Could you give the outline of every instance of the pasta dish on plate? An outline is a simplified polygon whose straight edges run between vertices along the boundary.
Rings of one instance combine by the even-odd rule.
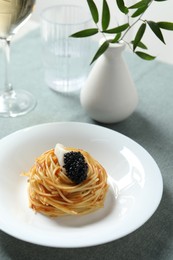
[[[35,163],[28,172],[23,173],[23,175],[28,177],[28,184],[29,206],[35,211],[51,217],[56,217],[66,215],[78,215],[87,214],[103,207],[108,188],[107,179],[107,174],[103,166],[87,152],[81,149],[66,147],[60,144],[56,144],[55,149],[50,149],[39,156],[35,161]]]

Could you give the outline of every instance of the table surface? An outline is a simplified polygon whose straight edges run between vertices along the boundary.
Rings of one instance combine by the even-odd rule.
[[[28,243],[17,239],[0,231],[0,259],[8,260],[13,259],[19,260],[28,259],[46,260],[57,259],[69,259],[73,260],[80,259],[116,259],[120,260],[133,259],[142,259],[173,260],[173,183],[172,181],[173,169],[173,104],[172,100],[173,94],[173,66],[156,61],[148,62],[141,60],[134,55],[126,53],[125,58],[134,80],[139,96],[139,104],[132,116],[120,123],[108,125],[100,124],[101,125],[119,132],[133,139],[145,148],[156,161],[161,171],[163,177],[164,189],[162,200],[156,212],[144,225],[134,232],[118,240],[102,245],[92,247],[72,249],[52,248],[45,247]],[[38,103],[36,108],[27,115],[15,118],[0,118],[0,138],[20,129],[33,125],[50,122],[75,121],[95,124],[99,124],[91,119],[85,111],[81,107],[79,99],[79,93],[65,95],[54,92],[49,89],[44,82],[40,43],[40,37],[39,30],[35,30],[16,42],[12,46],[13,78],[14,87],[26,89],[34,94]],[[3,79],[3,74],[0,70],[0,79]]]

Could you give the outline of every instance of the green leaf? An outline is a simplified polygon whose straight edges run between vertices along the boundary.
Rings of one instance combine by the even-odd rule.
[[[155,22],[151,21],[147,21],[147,23],[155,35],[165,44],[165,42],[161,31],[159,25]]]
[[[163,29],[169,30],[173,30],[173,23],[171,22],[157,22],[158,26]]]
[[[109,42],[107,41],[105,41],[99,48],[92,60],[91,63],[91,64],[96,60],[106,51],[109,46]]]
[[[145,6],[149,6],[148,5],[150,2],[150,0],[142,0],[133,5],[127,8],[131,9],[135,9],[140,8]]]
[[[117,5],[119,9],[122,13],[127,14],[128,12],[128,8],[125,6],[124,1],[125,0],[116,0]]]
[[[146,28],[146,24],[144,22],[139,28],[136,34],[135,38],[133,42],[133,51],[135,51],[135,50],[143,36]]]
[[[102,30],[106,30],[108,28],[110,20],[110,12],[109,7],[106,0],[103,0],[102,15]]]
[[[146,53],[137,51],[136,53],[135,51],[136,55],[145,60],[153,60],[157,57],[153,56],[152,56]]]
[[[145,12],[148,7],[148,6],[149,5],[145,6],[139,8],[133,13],[131,17],[133,18],[137,17],[141,15]]]
[[[138,47],[143,48],[141,49],[146,49],[147,50],[148,49],[146,45],[142,42],[140,41],[137,46]],[[134,44],[134,41],[131,41],[132,44]]]
[[[86,37],[94,35],[98,33],[98,29],[96,28],[92,28],[90,29],[86,29],[75,33],[69,36],[72,37],[77,38]]]
[[[99,13],[97,7],[94,2],[93,0],[87,0],[88,5],[92,16],[94,22],[97,23],[98,23],[99,19]]]
[[[121,33],[117,33],[115,37],[113,37],[115,38],[109,41],[111,43],[117,43],[119,40],[121,36]]]
[[[129,23],[124,24],[117,27],[107,30],[103,31],[103,32],[111,34],[118,33],[119,33],[125,30],[129,27]]]

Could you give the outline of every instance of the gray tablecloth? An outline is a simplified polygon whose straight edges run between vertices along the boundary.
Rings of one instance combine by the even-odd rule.
[[[40,259],[44,260],[61,259],[69,259],[74,260],[79,259],[100,260],[104,259],[131,260],[137,259],[138,260],[172,260],[173,258],[173,161],[173,66],[158,62],[159,61],[149,62],[143,61],[128,52],[125,56],[135,82],[139,96],[139,104],[133,115],[123,122],[104,126],[124,134],[135,140],[145,148],[152,156],[156,161],[162,173],[164,185],[164,190],[161,202],[156,212],[144,225],[134,232],[118,240],[103,245],[86,248],[72,249],[50,248],[31,244],[17,239],[0,231],[0,259],[7,260],[14,259],[18,260],[22,259]],[[37,99],[38,103],[36,108],[27,115],[15,118],[0,118],[0,138],[1,138],[19,129],[37,124],[56,121],[77,121],[98,124],[97,122],[93,121],[81,107],[79,99],[79,93],[68,95],[58,94],[50,90],[44,82],[41,58],[40,40],[39,31],[34,31],[12,46],[13,74],[13,83],[16,88],[21,88],[26,89],[33,93]],[[0,80],[4,77],[1,69],[0,74]]]

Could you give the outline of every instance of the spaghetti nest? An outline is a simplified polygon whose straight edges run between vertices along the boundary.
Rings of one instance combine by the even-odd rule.
[[[78,184],[73,183],[67,176],[60,165],[56,156],[53,149],[49,150],[36,159],[34,166],[26,173],[24,175],[29,177],[28,182],[28,188],[30,207],[36,211],[48,216],[57,217],[55,216],[70,215],[80,215],[89,213],[94,211],[104,206],[104,202],[106,194],[108,188],[107,181],[107,175],[105,169],[88,153],[82,150],[76,149],[73,148],[73,151],[80,151],[84,157],[88,166],[87,178],[82,183]]]

